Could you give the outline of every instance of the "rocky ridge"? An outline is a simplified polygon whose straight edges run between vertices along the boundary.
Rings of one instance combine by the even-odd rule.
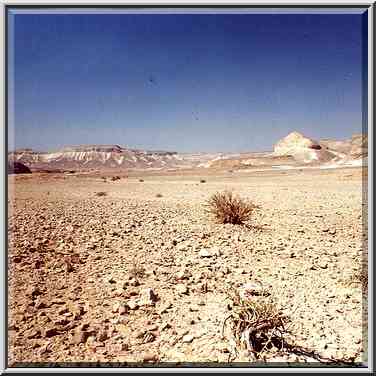
[[[354,135],[350,140],[340,141],[331,140],[315,141],[297,132],[293,132],[275,144],[274,152],[252,153],[203,153],[189,154],[167,151],[150,151],[127,148],[117,145],[92,145],[70,146],[54,152],[38,152],[31,149],[21,149],[8,153],[8,160],[22,163],[33,170],[43,169],[70,170],[95,170],[164,169],[214,168],[225,169],[264,168],[279,168],[309,166],[327,166],[336,167],[348,165],[359,165],[366,163],[367,153],[367,137],[362,135]]]

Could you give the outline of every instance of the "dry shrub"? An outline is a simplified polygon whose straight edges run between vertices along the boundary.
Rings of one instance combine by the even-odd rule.
[[[113,181],[120,180],[121,179],[120,176],[114,176],[110,179]]]
[[[232,288],[227,289],[227,295],[231,302],[227,307],[231,311],[224,321],[223,326],[223,338],[226,328],[231,349],[229,359],[230,362],[231,355],[235,359],[240,350],[245,350],[252,354],[256,361],[262,359],[266,361],[267,357],[271,359],[278,354],[293,354],[302,356],[306,359],[309,358],[325,364],[349,365],[353,366],[358,353],[351,356],[345,356],[341,358],[337,358],[324,356],[314,350],[302,346],[295,343],[294,336],[291,332],[291,327],[293,323],[290,318],[294,307],[289,306],[289,317],[284,314],[282,308],[277,302],[277,298],[282,294],[282,290],[277,290],[271,287],[267,290],[263,288],[258,292],[246,293],[241,294],[239,289]]]
[[[368,288],[368,270],[366,269],[362,269],[362,270],[359,277],[360,281],[362,284],[363,291],[366,291]]]
[[[214,215],[218,222],[224,224],[228,223],[233,224],[243,224],[251,219],[254,209],[258,208],[258,206],[251,202],[246,201],[239,197],[235,195],[230,191],[221,192],[223,193],[218,192],[212,195],[208,202],[209,212]]]
[[[361,269],[351,275],[347,281],[345,281],[345,284],[349,285],[356,284],[360,284],[362,288],[363,293],[366,293],[368,289],[368,270],[367,266],[363,266]]]
[[[130,277],[133,278],[138,281],[139,279],[143,277],[145,273],[145,269],[139,260],[134,259],[129,270]]]
[[[274,347],[281,351],[284,341],[283,335],[288,333],[286,325],[289,321],[288,319],[277,306],[275,299],[273,294],[263,293],[259,295],[245,297],[240,295],[239,291],[233,288],[227,291],[228,295],[232,303],[229,307],[231,312],[224,321],[223,332],[227,326],[230,330],[230,334],[235,342],[235,352],[239,349],[244,349],[250,351],[257,359],[265,355],[266,351]]]
[[[362,289],[365,293],[368,289],[368,271],[367,267],[363,267],[356,275],[355,278],[361,283]]]
[[[201,179],[200,182],[201,183],[206,183],[206,180],[205,179]]]
[[[155,197],[159,198],[163,197],[162,194],[159,193],[155,195],[157,196]]]
[[[107,194],[108,193],[104,192],[100,191],[102,192],[98,192],[97,191],[96,196],[103,197],[101,196],[106,196]]]
[[[139,179],[139,182],[144,182],[144,180],[143,179]]]

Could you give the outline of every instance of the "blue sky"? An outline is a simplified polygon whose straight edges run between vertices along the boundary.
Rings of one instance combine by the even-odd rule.
[[[271,150],[275,142],[295,129],[312,138],[347,138],[362,131],[362,16],[358,14],[16,14],[11,17],[9,67],[9,149],[27,147],[39,150],[52,150],[66,145],[89,144],[115,144],[138,148],[174,150],[185,152],[210,151],[256,151]]]

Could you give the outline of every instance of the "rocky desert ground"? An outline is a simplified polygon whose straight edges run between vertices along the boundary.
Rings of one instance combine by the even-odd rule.
[[[163,364],[232,365],[272,364],[276,365],[319,364],[352,366],[367,361],[367,291],[362,272],[367,259],[366,176],[360,167],[333,169],[300,169],[280,171],[212,171],[199,169],[183,172],[132,172],[112,181],[111,174],[57,173],[41,173],[9,175],[8,222],[8,289],[8,354],[9,366],[78,362],[153,365]],[[233,311],[235,302],[229,299],[229,291],[240,291],[251,284],[261,286],[274,300],[288,322],[284,336],[286,345],[282,348],[269,342],[260,356],[236,344],[230,327],[224,324]],[[249,226],[220,224],[208,213],[205,204],[212,194],[229,190],[258,205]]]

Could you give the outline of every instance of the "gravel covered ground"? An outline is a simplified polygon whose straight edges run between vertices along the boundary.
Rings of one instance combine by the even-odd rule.
[[[359,276],[366,253],[367,229],[362,227],[366,205],[362,192],[362,170],[349,168],[334,170],[299,170],[275,172],[248,172],[222,173],[133,175],[116,181],[103,180],[100,175],[60,174],[9,175],[9,247],[8,251],[9,315],[9,366],[25,362],[256,362],[256,356],[243,350],[235,351],[230,334],[222,331],[224,320],[231,313],[226,290],[240,288],[244,283],[259,281],[276,297],[279,305],[292,324],[286,340],[298,347],[308,349],[306,353],[280,350],[272,346],[258,362],[313,362],[346,359],[364,362],[367,354],[365,311],[365,301]],[[213,193],[229,189],[259,205],[251,227],[218,224],[206,211],[205,202]]]

